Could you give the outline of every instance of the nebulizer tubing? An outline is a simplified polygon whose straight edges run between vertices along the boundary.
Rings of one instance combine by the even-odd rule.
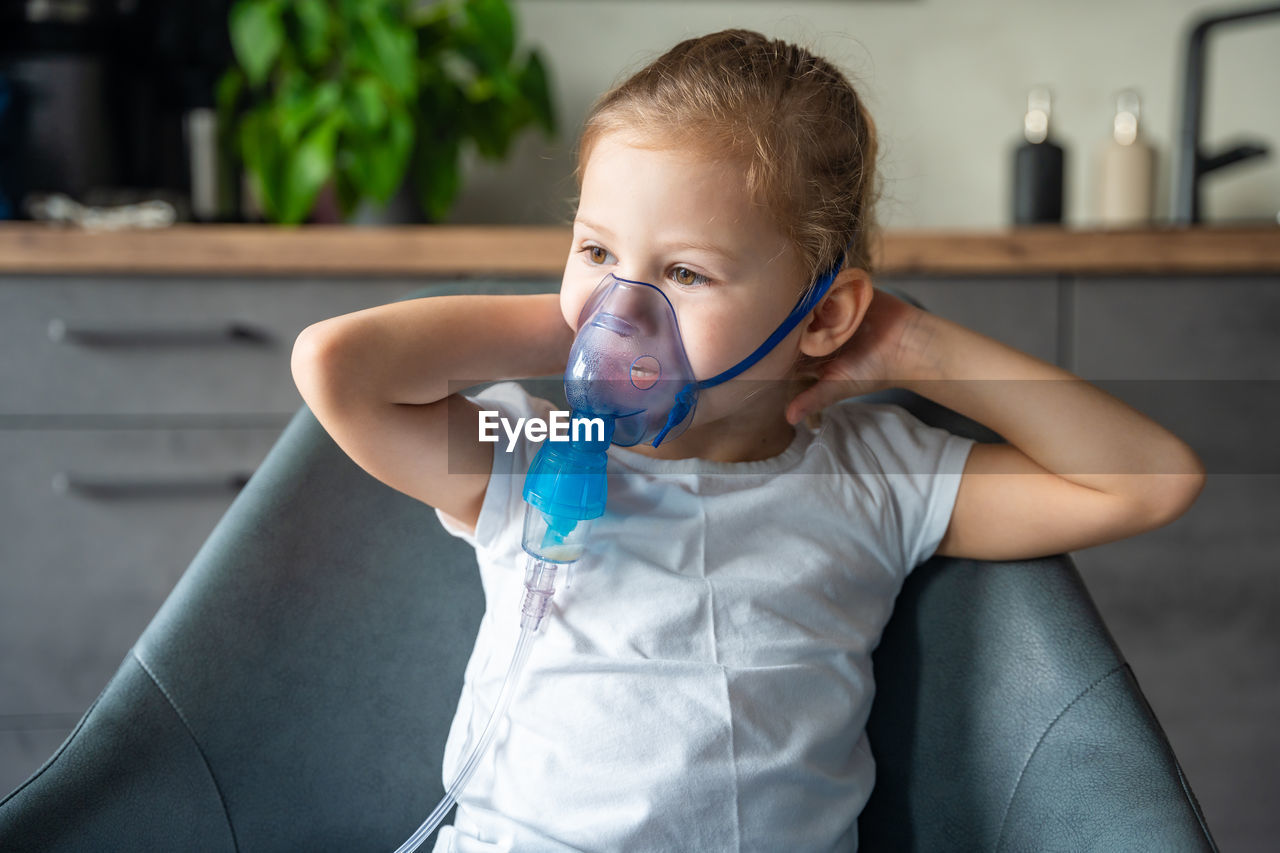
[[[613,431],[611,418],[601,418],[602,431],[593,437],[589,435],[563,449],[545,441],[525,477],[524,498],[527,504],[522,545],[528,555],[520,617],[520,635],[495,705],[478,740],[474,743],[445,795],[421,826],[397,849],[396,853],[413,853],[445,818],[479,765],[511,703],[534,638],[551,606],[560,567],[565,566],[566,575],[584,550],[592,519],[602,516],[607,495],[606,454]]]
[[[471,778],[482,756],[492,740],[500,721],[505,715],[527,658],[533,635],[536,629],[522,628],[515,652],[509,667],[497,701],[486,726],[445,795],[426,820],[395,853],[410,853],[417,850],[422,843],[439,825],[455,804],[459,795]]]

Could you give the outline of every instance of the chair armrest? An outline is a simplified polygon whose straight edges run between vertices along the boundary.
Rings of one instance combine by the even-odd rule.
[[[910,574],[873,659],[877,690],[867,730],[877,765],[877,784],[859,822],[863,850],[1014,849],[1018,850],[1215,849],[1203,817],[1169,745],[1068,555],[1029,561],[985,562],[935,556]]]
[[[166,850],[236,851],[237,847],[220,792],[199,748],[177,712],[136,659],[130,656],[55,755],[29,780],[0,802],[0,849],[7,851],[41,851]]]
[[[53,762],[0,808],[0,849],[22,849],[18,840],[32,834],[41,852],[84,850],[392,850],[412,833],[443,794],[440,778],[444,746],[484,602],[472,548],[445,532],[430,507],[387,487],[353,464],[303,406],[210,535],[103,695]]]
[[[1081,694],[1049,725],[1023,769],[1002,826],[999,850],[1044,849],[1046,836],[1054,839],[1060,848],[1081,851],[1108,851],[1140,848],[1165,851],[1208,851],[1217,850],[1198,804],[1164,734],[1141,693],[1129,665],[1121,665]]]

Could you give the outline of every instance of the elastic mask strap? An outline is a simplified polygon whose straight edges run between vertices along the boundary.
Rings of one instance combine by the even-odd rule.
[[[728,380],[749,368],[772,350],[811,311],[827,292],[842,267],[844,259],[843,253],[841,258],[825,273],[818,280],[807,296],[801,299],[770,337],[751,354],[736,365],[709,379],[686,384],[677,395],[675,403],[664,426],[651,445],[657,447],[670,429],[682,421],[692,407],[697,390],[708,388]]]

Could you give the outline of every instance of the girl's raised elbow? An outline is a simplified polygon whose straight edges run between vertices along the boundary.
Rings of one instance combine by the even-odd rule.
[[[1163,526],[1172,522],[1187,512],[1199,497],[1207,482],[1207,471],[1201,458],[1189,447],[1184,445],[1183,451],[1175,463],[1158,475],[1159,483],[1151,509],[1152,527]]]
[[[291,353],[290,367],[295,384],[305,397],[307,388],[314,384],[323,370],[324,354],[329,346],[329,341],[326,337],[321,322],[304,328],[296,338]]]
[[[290,362],[292,377],[300,394],[306,402],[314,407],[320,397],[329,395],[334,387],[341,384],[341,374],[350,370],[349,357],[343,354],[345,346],[342,331],[329,319],[311,325],[302,330],[294,342]]]

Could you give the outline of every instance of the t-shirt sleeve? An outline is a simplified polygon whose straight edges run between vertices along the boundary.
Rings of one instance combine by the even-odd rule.
[[[949,525],[967,458],[976,441],[924,423],[899,404],[847,404],[843,407],[852,417],[858,438],[874,457],[886,481],[896,507],[899,523],[897,549],[904,559],[907,572],[928,560],[936,551]]]
[[[504,430],[499,425],[494,450],[492,470],[474,532],[438,508],[434,512],[445,530],[479,550],[493,549],[498,546],[504,533],[522,529],[525,504],[522,496],[524,480],[530,464],[541,444],[527,440],[521,430],[513,445]],[[554,408],[553,402],[531,395],[517,382],[507,381],[495,384],[473,395],[462,395],[484,410],[494,411],[514,427],[520,418],[536,417],[547,419]]]

